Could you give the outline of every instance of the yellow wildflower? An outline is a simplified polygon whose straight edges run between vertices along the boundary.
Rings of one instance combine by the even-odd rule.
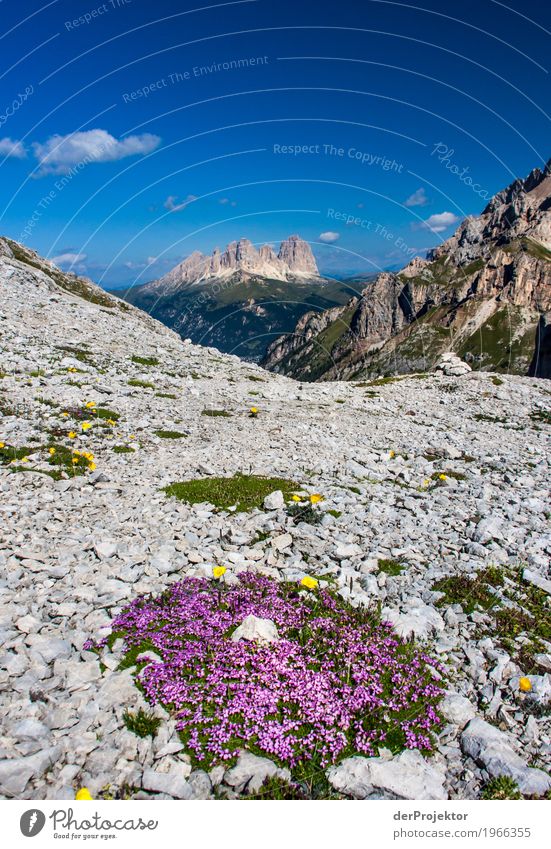
[[[213,576],[216,580],[220,578],[224,575],[226,571],[226,567],[222,566],[217,566],[213,567]]]
[[[85,407],[89,409],[92,409],[96,407],[96,403],[94,401],[90,401],[85,404]]]
[[[312,504],[316,504],[321,502],[322,500],[323,502],[323,496],[319,494],[315,493],[317,494],[311,494],[309,498],[309,499]]]
[[[136,438],[134,434],[130,434],[129,436],[129,440],[130,439],[132,440]]]
[[[113,419],[109,419],[108,418],[107,423],[109,426],[113,426],[115,425],[115,421]]]
[[[390,459],[394,459],[396,455],[395,451],[394,450],[390,450],[389,453],[389,457]]]
[[[88,430],[92,427],[92,424],[90,422],[86,421],[82,423],[82,431],[84,431],[84,432]]]
[[[438,475],[439,480],[443,481],[447,480],[447,476],[443,473],[442,473]]]
[[[61,413],[61,416],[65,418],[69,416],[69,413],[65,411]]]
[[[21,464],[22,463],[26,463],[29,462],[29,457],[27,456],[25,456],[20,459]]]
[[[78,370],[74,367],[70,367],[66,370],[70,373],[74,373]]]
[[[57,450],[53,447],[50,447],[48,450],[50,455],[52,456],[55,455],[56,451]]]
[[[79,460],[79,458],[77,457],[73,457],[72,459],[72,463],[74,464],[78,464]]]
[[[532,683],[528,677],[521,677],[519,680],[519,689],[523,692],[530,692],[532,689]]]
[[[1,442],[0,443],[0,449],[3,449],[5,447],[5,443]]]
[[[300,583],[307,588],[313,590],[318,586],[318,581],[314,578],[309,576],[305,576],[305,577],[301,579]]]
[[[301,501],[301,497],[299,495],[295,494],[294,493],[291,497],[291,500],[295,502],[297,502]]]
[[[72,432],[69,432],[68,437],[70,439],[75,439],[76,437],[76,433],[74,431],[70,431]]]
[[[77,792],[75,796],[75,800],[83,801],[84,800],[94,800],[90,793],[87,787],[83,787]]]
[[[88,468],[90,471],[94,471],[96,469],[96,465],[94,462],[90,462],[88,466]]]
[[[258,413],[258,408],[254,407],[251,407],[250,409],[250,413],[254,415],[257,415]]]
[[[430,484],[430,479],[424,479],[423,482],[423,487],[427,488]]]

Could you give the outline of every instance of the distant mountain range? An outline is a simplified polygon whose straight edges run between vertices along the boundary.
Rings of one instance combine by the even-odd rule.
[[[429,253],[426,259],[415,258],[398,273],[383,272],[346,303],[321,313],[312,311],[301,316],[293,332],[271,342],[262,364],[267,368],[302,380],[358,379],[429,370],[444,351],[454,351],[478,369],[551,377],[551,160],[543,170],[536,168],[524,179],[518,179],[493,197],[480,216],[467,218],[447,241]]]
[[[366,281],[350,286],[344,282],[325,279],[321,276],[309,245],[296,234],[281,242],[277,254],[271,245],[263,245],[257,250],[247,238],[232,242],[221,252],[217,247],[210,256],[195,251],[161,278],[129,290],[124,297],[186,338],[203,345],[212,346],[250,360],[261,360],[270,341],[294,326],[304,312],[319,311],[346,303],[352,294],[361,290]]]

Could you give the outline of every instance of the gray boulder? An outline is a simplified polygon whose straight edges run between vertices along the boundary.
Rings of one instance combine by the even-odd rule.
[[[224,782],[238,793],[252,793],[258,791],[266,779],[270,777],[278,777],[287,781],[291,781],[291,775],[288,769],[279,767],[269,759],[256,756],[247,751],[241,750],[236,765],[225,773]]]
[[[468,755],[488,772],[491,777],[508,776],[517,782],[521,792],[527,795],[544,795],[551,787],[551,778],[542,770],[528,767],[522,758],[513,750],[508,735],[479,717],[475,717],[469,723],[461,735],[461,747],[464,753]]]
[[[445,776],[427,761],[423,757],[417,750],[407,750],[394,757],[382,756],[371,758],[356,756],[346,759],[336,766],[330,768],[327,774],[329,782],[337,791],[356,799],[381,798],[425,800],[446,800],[448,797],[444,787]]]

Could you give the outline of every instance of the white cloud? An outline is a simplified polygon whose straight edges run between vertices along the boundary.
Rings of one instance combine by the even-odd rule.
[[[26,157],[26,151],[22,141],[14,140],[8,137],[4,138],[0,139],[0,155],[3,155],[9,158],[15,158],[22,159]]]
[[[54,134],[45,143],[33,142],[34,154],[40,164],[40,175],[49,173],[62,174],[70,172],[72,168],[84,166],[93,162],[106,162],[119,160],[129,156],[149,153],[157,147],[161,140],[159,136],[147,133],[140,135],[128,136],[119,140],[115,138],[102,128],[64,135]]]
[[[130,260],[123,263],[124,267],[130,270],[134,270],[143,269],[154,264],[158,261],[158,257],[150,256],[145,261],[137,262]]]
[[[52,258],[51,261],[59,267],[61,268],[68,267],[83,263],[88,256],[85,254],[66,252]]]
[[[434,214],[424,221],[421,226],[431,230],[436,233],[440,233],[459,222],[460,218],[451,212],[442,212],[444,213]]]
[[[340,237],[340,233],[332,231],[327,231],[321,233],[318,237],[320,241],[330,243],[337,241]]]
[[[428,203],[428,199],[426,195],[423,186],[417,190],[405,200],[404,204],[406,207],[423,206]]]
[[[224,205],[228,205],[228,204],[233,207],[237,206],[237,201],[233,201],[226,197],[224,197],[218,200],[219,204]]]
[[[168,196],[164,202],[163,206],[171,212],[175,212],[181,210],[191,203],[197,199],[197,196],[189,194],[184,201],[178,203],[178,196],[172,195]]]

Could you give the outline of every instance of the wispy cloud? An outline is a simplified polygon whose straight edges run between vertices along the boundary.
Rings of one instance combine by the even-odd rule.
[[[174,195],[171,195],[167,197],[163,204],[164,208],[172,212],[176,212],[183,209],[191,203],[197,199],[197,195],[189,194],[184,201],[178,202],[178,196]]]
[[[146,260],[139,262],[132,261],[128,261],[124,262],[124,267],[130,270],[134,270],[143,269],[153,265],[158,262],[158,257],[154,256],[149,256]]]
[[[219,199],[219,204],[224,205],[229,205],[233,207],[237,205],[237,201],[232,201],[229,197],[224,197]]]
[[[407,207],[423,206],[428,203],[428,199],[426,195],[425,191],[423,187],[421,187],[412,194],[404,201],[404,205]]]
[[[330,243],[337,241],[340,237],[340,234],[338,232],[330,231],[326,231],[321,233],[318,237],[320,241]]]
[[[441,212],[443,213],[434,214],[420,224],[415,226],[429,229],[436,233],[442,232],[459,222],[461,218],[450,212]]]
[[[25,158],[27,154],[24,146],[22,142],[18,140],[13,140],[9,137],[0,138],[0,155],[3,155],[9,158],[14,158],[21,159]]]
[[[43,143],[33,142],[34,154],[40,165],[39,175],[69,173],[71,169],[92,163],[116,161],[127,157],[150,153],[159,145],[161,140],[159,136],[148,133],[128,136],[122,139],[117,139],[103,129],[92,130],[64,135],[54,134]]]
[[[66,252],[52,258],[51,261],[59,267],[63,269],[67,269],[77,265],[81,266],[86,259],[88,255],[81,253]]]

